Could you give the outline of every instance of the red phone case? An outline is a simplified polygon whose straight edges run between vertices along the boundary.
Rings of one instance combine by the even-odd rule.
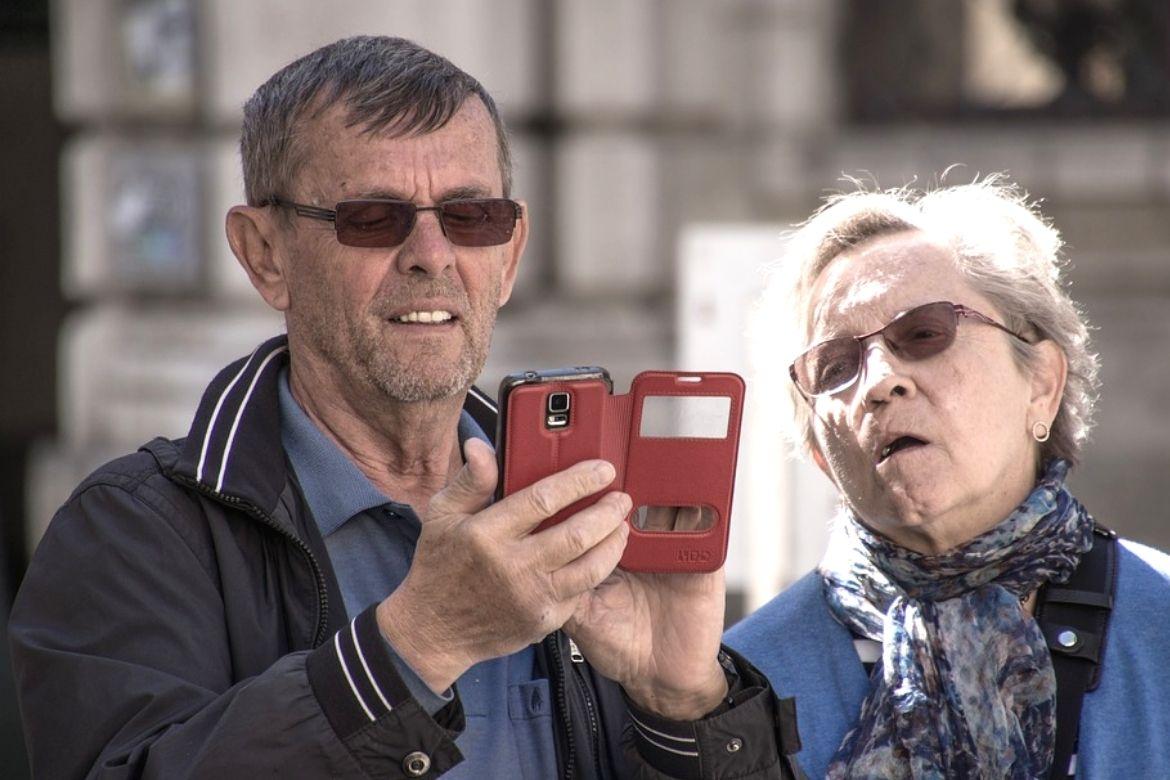
[[[629,542],[619,565],[628,570],[651,572],[700,572],[717,570],[725,561],[745,384],[738,375],[728,373],[642,372],[634,379],[629,394],[612,395],[603,381],[593,379],[543,382],[516,386],[507,394],[504,432],[503,495],[509,495],[585,459],[601,458],[612,462],[618,474],[610,488],[627,492],[633,500],[634,512],[641,506],[707,506],[715,513],[713,525],[701,531],[648,532],[631,525]],[[730,398],[726,436],[719,438],[641,436],[644,399],[657,396],[724,397]],[[569,392],[574,423],[566,429],[552,430],[531,421],[543,419],[547,395],[552,392]],[[597,501],[601,494],[578,501],[542,523],[538,531],[565,518]]]

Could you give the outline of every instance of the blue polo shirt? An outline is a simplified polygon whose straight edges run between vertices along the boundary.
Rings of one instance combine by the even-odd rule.
[[[399,586],[409,570],[421,528],[420,519],[412,507],[384,495],[309,418],[291,394],[286,368],[279,381],[282,444],[324,541],[339,584],[347,613],[355,616],[374,602],[380,602]],[[455,741],[466,759],[443,777],[460,778],[504,777],[545,778],[557,775],[548,679],[537,677],[534,648],[530,646],[514,654],[485,661],[470,668],[455,682],[466,717],[466,729]],[[416,700],[432,715],[453,698],[452,690],[434,693],[390,647],[397,669]],[[489,439],[465,410],[457,424],[460,446],[469,438]]]

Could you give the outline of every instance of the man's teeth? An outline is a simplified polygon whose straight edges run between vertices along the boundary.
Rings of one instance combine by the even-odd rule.
[[[890,454],[892,450],[892,445],[886,445],[882,450],[880,454],[880,458],[883,459],[887,458]]]
[[[421,323],[439,323],[451,320],[453,316],[449,311],[413,311],[393,319],[398,322],[411,323],[423,322]]]

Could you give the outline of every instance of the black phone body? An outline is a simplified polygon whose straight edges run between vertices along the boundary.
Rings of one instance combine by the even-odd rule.
[[[612,394],[613,382],[607,370],[598,366],[576,366],[546,370],[531,370],[509,374],[501,380],[498,396],[498,413],[497,432],[495,441],[499,475],[496,493],[497,500],[503,497],[505,486],[504,474],[507,462],[509,443],[507,433],[510,421],[510,396],[516,389],[532,385],[546,385],[589,380],[603,382],[606,394]],[[547,395],[547,409],[546,426],[555,428],[557,415],[564,415],[564,425],[569,425],[571,411],[566,404],[562,409],[560,397],[564,394],[553,392]]]

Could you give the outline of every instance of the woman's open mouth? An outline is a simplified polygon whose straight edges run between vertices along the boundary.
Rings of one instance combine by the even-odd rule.
[[[885,445],[879,452],[877,462],[878,464],[882,463],[898,452],[926,445],[928,442],[913,436],[905,435],[896,438]]]

